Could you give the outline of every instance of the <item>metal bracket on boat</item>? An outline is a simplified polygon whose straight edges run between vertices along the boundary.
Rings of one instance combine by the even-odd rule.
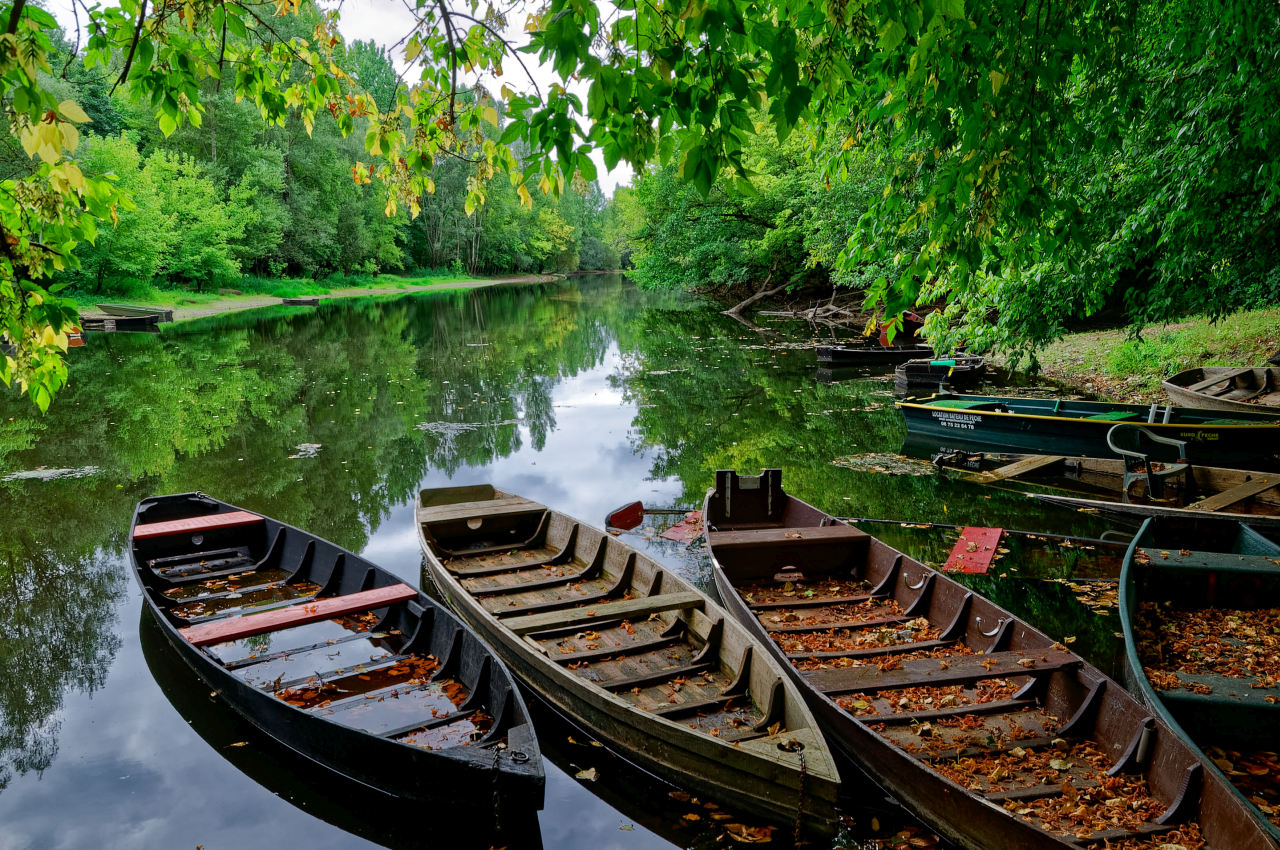
[[[522,764],[528,762],[531,757],[523,751],[514,750],[509,753],[511,759],[513,762]]]
[[[1005,618],[1000,618],[996,623],[995,628],[990,631],[981,631],[981,634],[987,637],[994,637],[999,631],[1005,620]],[[974,618],[980,630],[981,630],[983,621],[982,617],[979,616]]]
[[[776,746],[781,752],[796,753],[802,752],[805,748],[805,745],[797,739],[791,739],[791,740],[777,743]]]
[[[921,576],[920,580],[917,584],[906,586],[911,590],[918,590],[924,587],[928,580],[930,574],[927,572]]]

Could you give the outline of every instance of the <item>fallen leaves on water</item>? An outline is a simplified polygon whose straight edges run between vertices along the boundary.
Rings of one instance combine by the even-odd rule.
[[[687,813],[682,816],[682,819],[691,822],[701,821],[701,815],[694,813]]]
[[[691,796],[689,793],[682,791],[670,791],[668,797],[678,802],[687,803],[691,800]]]
[[[633,824],[624,824],[619,826],[619,831],[634,831],[635,828]]]
[[[731,823],[726,825],[726,832],[731,839],[740,843],[768,843],[772,841],[772,837],[775,827],[769,826],[751,827],[743,824]]]
[[[593,782],[598,780],[599,774],[597,770],[593,767],[582,770],[575,774],[576,778]]]
[[[247,746],[248,742],[246,741],[238,741],[240,742],[235,742],[228,745],[228,746],[233,747],[242,747]]]

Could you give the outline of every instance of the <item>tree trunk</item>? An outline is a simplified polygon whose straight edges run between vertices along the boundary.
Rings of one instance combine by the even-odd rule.
[[[722,311],[723,314],[732,316],[739,317],[746,308],[762,299],[776,294],[784,290],[788,284],[785,282],[772,289],[766,289],[773,276],[772,270],[759,290],[736,305],[728,310]]]

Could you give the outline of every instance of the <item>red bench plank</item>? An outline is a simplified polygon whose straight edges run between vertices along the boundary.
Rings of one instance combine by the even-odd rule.
[[[966,573],[985,574],[994,560],[1003,530],[998,528],[964,527],[944,567],[946,571],[962,570]]]
[[[249,525],[264,521],[262,516],[244,511],[211,514],[169,521],[138,525],[134,528],[133,539],[143,539],[187,533]]]
[[[201,646],[230,641],[294,626],[303,625],[416,598],[418,591],[404,583],[341,596],[322,598],[309,602],[264,612],[208,622],[178,630],[192,645]]]

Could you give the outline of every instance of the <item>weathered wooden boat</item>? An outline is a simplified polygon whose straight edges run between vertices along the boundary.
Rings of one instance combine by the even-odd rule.
[[[968,473],[965,478],[974,482],[1001,485],[1029,485],[1061,492],[1032,492],[1033,497],[1047,502],[1127,517],[1172,516],[1194,519],[1208,514],[1280,529],[1280,473],[1267,473],[1207,466],[1187,465],[1182,475],[1168,477],[1162,480],[1160,497],[1155,497],[1141,476],[1125,490],[1125,462],[1120,459],[1087,458],[1056,455],[1000,454],[983,458],[980,469]],[[934,462],[946,467],[960,462],[955,454],[938,456]]]
[[[507,670],[482,641],[441,605],[370,562],[306,532],[196,493],[148,498],[138,505],[130,535],[134,574],[173,649],[234,711],[283,745],[343,775],[401,797],[438,799],[443,794],[470,801],[534,797],[540,807],[544,777],[537,741],[521,697]]]
[[[320,301],[319,297],[292,297],[292,298],[282,298],[282,304],[286,305],[301,306],[319,306]]]
[[[1275,773],[1280,737],[1280,546],[1239,524],[1220,521],[1187,522],[1148,519],[1128,551],[1122,571],[1120,602],[1129,684],[1151,711],[1199,748],[1209,752],[1205,767],[1230,782],[1240,801],[1252,808],[1256,817],[1280,842],[1280,776]]]
[[[420,847],[423,843],[421,818],[405,818],[406,803],[423,810],[434,802],[448,809],[446,817],[431,817],[431,837],[435,843],[459,850],[485,850],[506,845],[514,850],[541,850],[537,805],[542,797],[463,800],[449,796],[446,784],[439,799],[404,798],[352,779],[298,754],[244,719],[238,712],[226,710],[225,701],[211,697],[207,683],[170,648],[163,624],[146,605],[139,607],[139,641],[146,666],[170,705],[189,727],[218,756],[273,795],[338,828],[380,846],[400,848]]]
[[[542,697],[644,768],[699,793],[791,822],[799,816],[806,826],[824,831],[834,827],[833,804],[840,780],[831,754],[808,708],[770,653],[702,592],[619,539],[537,503],[484,485],[423,490],[415,514],[430,577],[449,602]]]
[[[170,309],[161,307],[103,303],[94,305],[102,312],[109,316],[139,318],[154,317],[154,321],[161,322],[172,322],[174,312]]]
[[[831,737],[899,799],[944,836],[967,848],[1019,848],[1070,847],[1154,848],[1169,844],[1218,850],[1280,847],[1193,748],[1113,681],[1065,647],[967,588],[783,491],[779,469],[752,478],[721,470],[704,506],[714,579],[731,613],[769,645],[778,662],[786,663]]]
[[[155,333],[159,332],[157,315],[134,317],[127,316],[111,317],[81,317],[80,324],[83,331],[113,332],[134,332]]]
[[[1163,382],[1163,386],[1171,401],[1181,406],[1231,411],[1238,413],[1269,413],[1280,417],[1280,366],[1274,367],[1208,367],[1191,369],[1180,372]]]
[[[1081,401],[938,394],[906,399],[895,403],[904,414],[910,433],[937,441],[945,448],[974,448],[1110,458],[1116,456],[1108,441],[1108,433],[1118,423],[1137,423],[1159,437],[1185,443],[1184,459],[1192,463],[1250,469],[1280,469],[1280,421],[1272,416],[1242,413],[1224,417],[1222,411]]]
[[[939,391],[948,386],[955,389],[968,389],[979,385],[986,374],[986,362],[984,358],[972,355],[960,354],[953,357],[936,359],[932,358],[912,359],[895,367],[895,387],[900,394],[913,390],[929,389]]]
[[[820,364],[836,367],[879,366],[895,365],[912,359],[932,356],[932,349],[929,345],[914,345],[892,346],[816,346],[816,356]]]

